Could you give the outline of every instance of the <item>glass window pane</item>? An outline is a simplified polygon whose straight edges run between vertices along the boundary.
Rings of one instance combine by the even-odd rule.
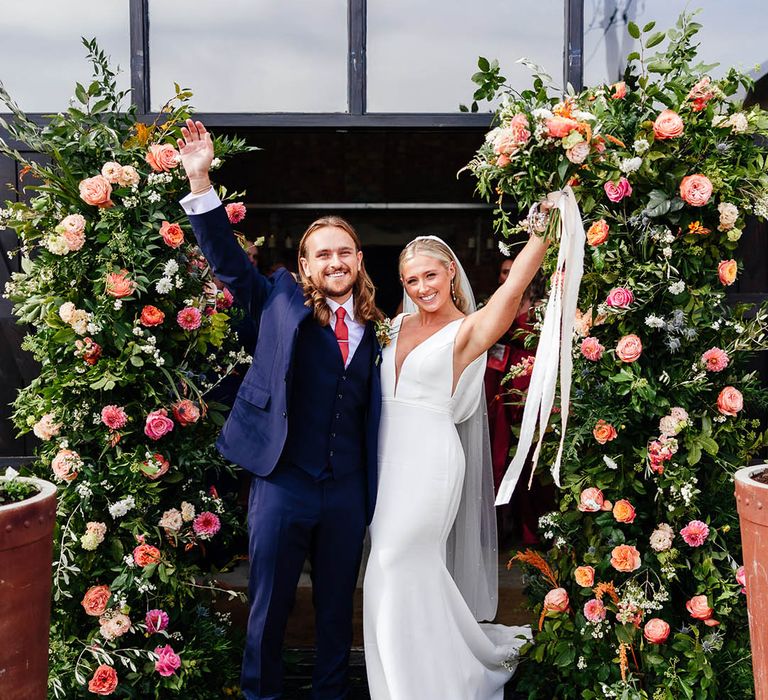
[[[50,112],[65,109],[74,93],[75,82],[89,83],[91,72],[80,37],[95,38],[104,52],[111,56],[113,69],[119,66],[122,71],[118,77],[118,87],[123,90],[130,87],[129,44],[129,4],[125,2],[109,2],[95,3],[90,0],[35,0],[31,2],[15,2],[3,3],[0,25],[0,78],[13,99],[27,112]]]
[[[558,85],[562,83],[563,67],[564,23],[563,0],[488,0],[478,3],[456,0],[368,0],[368,98],[367,107],[370,112],[457,112],[459,104],[470,104],[475,87],[470,78],[476,70],[478,55],[500,60],[502,72],[513,86],[519,88],[530,84],[530,71],[514,62],[523,56],[544,67]]]
[[[625,69],[624,58],[639,45],[626,33],[627,22],[632,21],[641,27],[652,20],[657,22],[654,31],[662,31],[674,26],[680,13],[686,9],[703,8],[695,20],[704,26],[695,39],[700,44],[699,59],[708,64],[719,62],[720,66],[712,71],[712,77],[720,77],[732,66],[750,72],[757,63],[764,68],[750,75],[756,79],[766,73],[768,57],[765,38],[768,33],[768,13],[765,9],[765,0],[740,0],[737,11],[734,4],[717,0],[698,0],[694,3],[684,0],[592,0],[585,3],[585,71],[584,80],[586,85],[616,82]]]
[[[152,0],[150,8],[151,109],[158,110],[172,93],[174,81],[194,91],[193,104],[199,111],[218,112],[344,112],[347,108],[347,0],[229,0],[225,3],[212,0]]]

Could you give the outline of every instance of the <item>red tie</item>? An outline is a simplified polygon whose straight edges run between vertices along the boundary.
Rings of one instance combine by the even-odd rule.
[[[335,333],[341,353],[344,365],[345,365],[349,354],[349,339],[348,328],[345,322],[346,311],[343,307],[339,307],[335,312],[336,318],[335,329]]]

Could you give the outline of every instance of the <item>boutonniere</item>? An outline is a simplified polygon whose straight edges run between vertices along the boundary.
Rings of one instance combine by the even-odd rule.
[[[378,342],[382,349],[388,346],[392,339],[392,326],[390,318],[386,318],[375,322],[375,331]]]

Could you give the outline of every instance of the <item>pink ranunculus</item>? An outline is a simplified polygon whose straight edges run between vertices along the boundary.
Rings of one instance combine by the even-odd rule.
[[[729,416],[736,416],[743,408],[743,395],[735,388],[731,386],[727,386],[721,390],[717,400],[717,406],[720,413]]]
[[[733,259],[728,259],[730,260],[721,261],[718,266],[718,273],[719,281],[725,286],[729,286],[733,284],[737,278],[738,268],[738,263]]]
[[[117,430],[126,426],[128,417],[123,407],[115,405],[105,405],[101,412],[101,422],[112,430]]]
[[[681,136],[684,130],[684,123],[681,117],[673,110],[669,109],[664,109],[657,117],[653,126],[654,135],[657,140],[663,140],[675,138]]]
[[[234,202],[226,205],[225,208],[229,223],[236,224],[242,221],[245,217],[247,212],[246,207],[242,202]]]
[[[151,609],[146,613],[145,622],[147,628],[147,632],[151,634],[163,631],[168,628],[169,620],[169,616],[165,611],[158,609]]]
[[[570,609],[569,602],[569,597],[567,591],[563,588],[557,588],[549,591],[545,596],[543,606],[545,611],[558,612],[566,612]]]
[[[129,278],[129,273],[127,269],[122,269],[118,272],[112,272],[107,274],[106,279],[106,293],[114,298],[118,299],[130,296],[134,291],[136,287],[136,283]]]
[[[174,429],[174,421],[168,417],[168,413],[166,409],[162,408],[151,412],[147,415],[145,424],[144,433],[151,439],[158,440]]]
[[[579,586],[585,588],[589,588],[594,585],[595,571],[592,566],[584,565],[576,568],[574,572],[574,579]]]
[[[587,359],[591,361],[599,361],[601,358],[605,349],[600,343],[596,337],[588,336],[582,341],[581,350],[582,355]]]
[[[643,348],[640,338],[634,334],[629,334],[622,337],[619,341],[616,348],[616,354],[619,359],[627,364],[635,361],[641,356]]]
[[[546,120],[547,134],[549,137],[558,138],[564,138],[574,130],[579,127],[579,122],[571,118],[559,116],[554,116]]]
[[[680,196],[689,206],[700,207],[706,205],[711,196],[713,188],[711,181],[705,175],[699,174],[684,176],[679,186]]]
[[[155,172],[160,172],[169,171],[176,167],[180,161],[180,156],[177,150],[171,144],[155,144],[150,146],[146,155],[145,160]]]
[[[96,176],[82,180],[79,184],[80,197],[86,204],[103,208],[108,208],[114,205],[111,199],[112,188],[108,180],[101,175]]]
[[[641,559],[639,551],[632,545],[623,544],[617,546],[612,550],[610,563],[617,571],[629,573],[638,569],[641,564]]]
[[[729,363],[729,357],[727,353],[718,347],[713,347],[702,354],[701,361],[705,366],[706,370],[712,372],[719,372],[725,369]]]
[[[735,578],[737,583],[742,586],[740,593],[746,594],[746,586],[747,584],[745,568],[742,564],[737,570],[735,574]]]
[[[606,610],[605,606],[601,600],[594,598],[585,603],[583,610],[584,616],[589,622],[596,623],[603,621],[606,616]]]
[[[632,194],[632,187],[628,180],[622,176],[616,184],[611,181],[604,183],[604,190],[609,200],[614,203],[617,203]]]
[[[200,328],[202,317],[200,310],[194,307],[186,307],[177,313],[177,322],[180,327],[185,330],[190,331]]]
[[[646,622],[643,632],[645,638],[650,642],[656,644],[660,644],[665,642],[669,636],[670,632],[670,625],[665,621],[659,618],[653,618]]]
[[[710,607],[706,595],[700,595],[692,597],[686,604],[686,607],[691,616],[695,619],[702,620],[706,620],[711,618],[714,612],[712,607]]]
[[[689,524],[680,530],[680,534],[685,542],[692,547],[698,547],[704,544],[709,534],[709,528],[707,524],[699,520],[691,520]]]
[[[174,674],[181,666],[181,661],[180,657],[173,649],[170,645],[167,644],[163,647],[157,646],[154,651],[159,657],[155,664],[155,669],[162,677],[168,677]]]
[[[611,290],[606,300],[607,306],[615,308],[626,308],[634,302],[634,297],[633,293],[630,289],[622,287],[618,287]]]
[[[193,531],[199,536],[204,539],[208,539],[218,533],[221,527],[220,520],[217,515],[206,510],[195,517],[193,523]]]
[[[580,501],[577,509],[583,512],[597,512],[601,511],[604,503],[604,496],[601,490],[595,487],[590,487],[583,490],[580,495]]]

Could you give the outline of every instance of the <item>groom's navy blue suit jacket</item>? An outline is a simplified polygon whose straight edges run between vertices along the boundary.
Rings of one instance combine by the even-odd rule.
[[[306,305],[302,288],[287,270],[281,269],[268,278],[260,274],[250,261],[233,234],[224,207],[220,206],[209,212],[189,216],[195,235],[206,258],[217,276],[230,290],[239,304],[254,320],[258,330],[253,362],[241,385],[231,412],[217,441],[217,447],[224,457],[261,477],[268,476],[276,467],[284,450],[288,431],[289,400],[296,340],[300,324],[310,316],[312,310]],[[365,424],[365,466],[368,483],[367,514],[370,522],[375,504],[378,472],[377,465],[378,428],[381,406],[381,387],[378,369],[375,365],[378,357],[378,342],[374,339],[375,352],[371,353],[370,393]],[[311,402],[312,396],[305,396],[304,400]]]

